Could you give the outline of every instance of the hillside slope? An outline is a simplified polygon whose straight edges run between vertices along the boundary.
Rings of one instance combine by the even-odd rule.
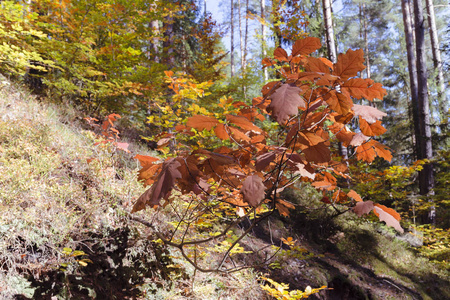
[[[135,144],[130,145],[131,154],[93,145],[99,139],[93,131],[83,128],[82,117],[68,106],[61,107],[40,103],[24,89],[16,86],[3,79],[0,90],[0,228],[0,299],[271,299],[262,289],[260,275],[264,274],[278,282],[290,283],[290,288],[303,290],[308,286],[317,287],[325,285],[333,289],[323,291],[310,297],[317,299],[450,299],[448,275],[422,258],[417,257],[408,245],[396,238],[395,234],[381,225],[358,219],[349,213],[330,220],[328,211],[318,210],[311,214],[310,207],[319,207],[317,195],[305,186],[302,194],[290,193],[284,195],[300,207],[289,219],[273,217],[253,231],[247,250],[279,243],[282,236],[295,238],[307,255],[284,251],[270,268],[265,266],[255,270],[250,269],[228,275],[195,273],[191,266],[181,260],[178,253],[153,241],[149,229],[129,219],[128,214],[132,204],[145,189],[135,180],[139,165],[131,158],[136,154],[150,154],[149,150]]]

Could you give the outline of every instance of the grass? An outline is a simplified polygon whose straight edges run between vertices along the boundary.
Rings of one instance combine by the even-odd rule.
[[[180,259],[176,251],[165,248],[148,239],[148,229],[128,219],[127,213],[144,188],[137,180],[138,163],[132,159],[132,154],[114,152],[110,148],[93,146],[97,137],[92,131],[84,129],[76,112],[66,105],[63,109],[52,104],[40,103],[23,88],[4,81],[0,93],[0,208],[2,212],[0,219],[0,299],[11,299],[18,295],[31,299],[42,299],[52,296],[62,299],[114,299],[125,299],[139,296],[143,299],[218,299],[264,299],[265,295],[259,286],[256,273],[248,270],[228,276],[194,273],[193,268]],[[152,154],[146,148],[133,144],[129,147],[136,154]],[[86,255],[74,256],[64,254],[64,247],[82,251]],[[82,259],[93,261],[86,266],[80,265]]]

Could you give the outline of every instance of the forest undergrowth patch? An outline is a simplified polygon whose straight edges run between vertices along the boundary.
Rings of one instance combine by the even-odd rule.
[[[330,218],[331,212],[321,208],[320,196],[306,186],[300,186],[301,193],[294,192],[285,195],[286,199],[296,204],[297,209],[289,219],[279,216],[273,216],[253,230],[243,246],[243,251],[281,246],[271,265],[229,274],[195,272],[193,267],[185,262],[177,251],[160,244],[148,228],[129,219],[128,211],[144,189],[137,179],[138,164],[129,153],[112,151],[107,147],[94,146],[99,137],[92,131],[68,124],[75,124],[81,119],[75,111],[39,102],[23,88],[10,84],[0,89],[0,232],[0,297],[6,299],[47,299],[53,296],[62,299],[170,299],[271,299],[261,288],[261,275],[268,276],[277,282],[289,284],[289,288],[303,290],[308,286],[327,286],[333,289],[310,296],[314,299],[389,299],[443,299],[449,295],[446,274],[423,258],[418,258],[405,243],[397,240],[393,231],[347,213],[335,218]],[[170,221],[171,215],[167,214],[154,225],[164,229]],[[130,144],[132,151],[144,154],[152,152],[141,145]],[[254,253],[255,259],[268,253]],[[242,223],[238,231],[246,228]]]

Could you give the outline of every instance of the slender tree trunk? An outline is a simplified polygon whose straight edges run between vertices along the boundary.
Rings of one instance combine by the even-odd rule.
[[[421,158],[426,159],[432,159],[433,155],[432,150],[432,140],[430,124],[430,118],[427,83],[427,72],[425,50],[425,27],[423,15],[422,0],[414,0],[415,29],[416,37],[416,55],[417,67],[418,89],[419,120],[420,130],[420,138]],[[433,193],[434,181],[433,167],[431,163],[426,163],[419,175],[420,194],[424,195]],[[429,220],[432,224],[435,220],[435,209],[432,208],[429,213]]]
[[[267,55],[266,46],[266,36],[265,17],[265,0],[260,0],[261,16],[261,21],[262,39],[261,43],[262,51],[262,55],[264,59]],[[267,68],[264,68],[264,81],[267,82],[268,80],[268,72]]]
[[[443,74],[441,57],[440,53],[439,44],[436,25],[433,1],[431,0],[426,0],[426,5],[428,17],[429,30],[430,34],[432,50],[434,67],[436,69],[437,73],[436,79],[437,83],[438,96],[439,108],[439,113],[441,117],[441,121],[445,121],[445,112],[446,108],[445,101],[445,84]]]
[[[338,62],[337,61],[337,57],[336,48],[334,40],[334,31],[332,19],[331,8],[331,4],[330,0],[323,0],[323,16],[325,29],[326,41],[329,59],[334,63]],[[340,154],[344,159],[348,159],[348,150],[340,141],[338,145]]]
[[[337,59],[336,48],[334,38],[334,31],[331,12],[331,5],[330,0],[322,0],[323,4],[323,16],[325,29],[326,39],[328,54],[329,59],[334,63],[336,63]]]
[[[234,0],[231,0],[231,17],[230,24],[231,36],[230,55],[230,64],[231,70],[230,74],[232,78],[233,77],[235,72],[234,63]]]
[[[159,33],[159,21],[155,20],[153,21],[151,21],[150,25],[152,32],[151,46],[153,50],[155,57],[154,55],[154,60],[157,64],[158,63],[160,62],[159,53],[159,46],[160,48],[159,41],[159,37],[158,39]]]
[[[243,60],[243,69],[244,73],[246,72],[247,62],[247,55],[248,49],[247,51],[248,43],[248,18],[249,4],[249,0],[246,0],[245,25],[244,45]]]
[[[420,132],[418,110],[418,97],[417,78],[417,74],[416,61],[414,51],[414,37],[412,27],[410,7],[410,0],[402,0],[402,8],[404,28],[406,44],[407,55],[409,75],[410,84],[411,102],[411,107],[414,130],[414,141],[415,159],[422,157],[420,153],[420,147],[419,143],[420,137]]]
[[[365,52],[366,62],[365,60],[366,66],[366,74],[367,78],[371,78],[370,56],[369,50],[368,35],[366,10],[365,3],[363,3],[363,8],[362,6],[363,14],[363,22],[364,36]]]
[[[241,10],[241,0],[238,0],[238,18],[239,30],[240,48],[241,69],[241,70],[243,69],[244,61],[244,50],[243,33],[242,29]]]

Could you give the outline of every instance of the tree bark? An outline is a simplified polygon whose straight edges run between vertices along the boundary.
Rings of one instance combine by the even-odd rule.
[[[240,46],[240,50],[241,66],[241,70],[243,69],[244,63],[244,46],[242,29],[241,10],[241,0],[238,0],[238,18],[239,30]]]
[[[244,74],[246,72],[247,62],[247,55],[248,49],[247,51],[248,41],[248,18],[249,4],[249,0],[246,0],[245,22],[245,28],[244,43],[243,62],[243,70]]]
[[[264,59],[267,55],[266,46],[266,36],[265,17],[265,0],[260,0],[261,18],[262,42],[261,40],[262,54],[262,55]],[[268,80],[268,72],[267,68],[264,68],[264,81],[267,82]]]
[[[427,72],[425,50],[425,27],[423,15],[423,8],[421,0],[414,0],[415,31],[416,37],[416,55],[417,67],[418,89],[419,120],[420,132],[420,141],[419,139],[422,159],[432,159],[433,155],[432,150],[432,140],[430,124],[430,118],[428,94],[427,83]],[[431,193],[433,193],[434,181],[433,167],[431,163],[426,163],[419,175],[420,194],[424,195]],[[430,211],[429,216],[430,222],[434,222],[435,216],[434,217],[435,211]]]
[[[334,38],[334,29],[332,19],[331,8],[331,4],[330,0],[323,0],[323,15],[325,30],[327,49],[329,58],[333,63],[337,63],[337,56],[335,43]],[[344,159],[348,159],[348,150],[340,141],[338,145],[340,154]]]
[[[441,117],[441,121],[445,121],[445,112],[446,108],[445,101],[445,84],[443,74],[442,64],[439,46],[435,17],[433,1],[431,0],[426,0],[426,5],[428,17],[429,30],[430,34],[434,67],[436,69],[437,75],[436,77],[438,94],[439,109],[439,113]]]
[[[326,39],[328,54],[329,59],[334,63],[336,63],[337,59],[336,48],[334,38],[334,31],[331,13],[331,5],[330,0],[323,0],[323,16],[325,29]]]
[[[410,82],[410,88],[412,108],[412,114],[414,130],[414,155],[417,160],[420,156],[421,158],[419,141],[420,139],[420,132],[418,112],[418,99],[417,78],[417,74],[416,61],[414,51],[414,37],[412,27],[410,7],[410,0],[402,0],[402,6],[403,20],[405,36],[407,55],[409,76]]]
[[[231,0],[231,13],[230,28],[231,32],[230,59],[230,65],[231,69],[230,73],[231,77],[233,77],[235,72],[234,65],[234,0]]]

